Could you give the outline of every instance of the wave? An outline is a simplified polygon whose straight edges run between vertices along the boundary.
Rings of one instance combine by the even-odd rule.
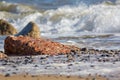
[[[4,16],[0,15],[0,18],[4,18],[11,23],[20,31],[27,25],[29,21],[35,21],[38,25],[39,26],[42,33],[44,35],[52,34],[53,35],[57,34],[62,35],[74,35],[75,33],[78,34],[82,32],[85,33],[120,33],[120,13],[119,8],[120,10],[120,5],[117,5],[109,2],[105,2],[100,4],[89,5],[89,6],[83,3],[81,3],[77,5],[68,5],[62,6],[56,9],[51,9],[51,8],[42,12],[31,6],[30,6],[25,5],[25,6],[21,5],[22,4],[4,3],[3,2],[1,3],[6,5],[4,8],[8,8],[6,6],[10,7],[12,4],[12,6],[16,6],[17,7],[12,7],[16,11],[12,11],[11,8],[10,9],[10,11],[6,11],[6,12],[10,14],[5,16],[4,14],[3,14]],[[4,12],[3,11],[2,9],[1,11],[0,9],[0,14]],[[12,18],[6,16],[13,15]],[[27,6],[27,9],[26,11],[26,7]],[[22,6],[22,8],[18,8],[21,7]],[[4,9],[5,12],[5,10],[7,9]]]
[[[59,33],[70,32],[89,32],[106,33],[119,33],[120,31],[120,10],[119,12],[120,6],[118,5],[105,4],[93,5],[89,6],[89,7],[84,4],[76,6],[64,6],[59,8],[55,10],[47,10],[47,11],[43,13],[43,20],[45,20],[44,26],[46,26],[51,27],[49,31],[55,31]]]
[[[35,11],[35,8],[32,6],[21,4],[13,3],[9,3],[5,1],[1,1],[3,2],[0,2],[0,11],[8,12],[13,13],[24,13],[31,12]]]
[[[57,0],[2,0],[0,1],[7,2],[8,2],[20,4],[24,4],[27,5],[25,4],[35,6],[41,9],[47,9],[45,10],[51,9],[55,9],[61,7],[59,6],[70,5],[76,5],[82,3],[83,3],[89,6],[90,5],[96,4],[100,4],[104,2],[118,3],[119,3],[119,0],[63,0],[65,1]]]

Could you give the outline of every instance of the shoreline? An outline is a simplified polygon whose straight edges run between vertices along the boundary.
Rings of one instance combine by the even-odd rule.
[[[0,74],[0,79],[5,80],[22,80],[20,79],[24,80],[28,79],[26,80],[97,80],[95,79],[100,80],[109,80],[107,78],[100,76],[96,75],[98,76],[91,76],[91,75],[83,77],[79,76],[72,76],[58,75],[26,75],[28,74],[24,75],[24,74],[19,75],[15,75],[11,76],[7,75],[5,76]]]
[[[19,77],[25,79],[23,78],[31,80],[34,78],[35,78],[35,80],[49,80],[49,77],[50,75],[53,80],[61,80],[61,76],[62,74],[62,80],[92,80],[91,78],[89,79],[85,79],[90,76],[89,75],[92,77],[99,77],[102,79],[97,78],[97,80],[119,80],[120,76],[119,75],[119,59],[118,55],[120,54],[111,55],[113,54],[103,54],[105,53],[99,54],[87,54],[83,53],[85,54],[75,54],[73,57],[73,61],[70,57],[72,56],[62,55],[57,55],[51,56],[46,55],[32,56],[13,56],[9,57],[9,59],[0,60],[0,79],[5,80],[20,80]],[[83,78],[78,79],[81,75]],[[68,77],[70,74],[70,79],[65,77]],[[56,79],[56,77],[57,75],[57,78],[60,78],[60,79]],[[98,75],[100,75],[101,76],[96,76]],[[101,77],[104,76],[106,77]],[[39,74],[40,73],[42,74]],[[41,78],[42,76],[42,79]],[[110,79],[107,79],[108,78]]]

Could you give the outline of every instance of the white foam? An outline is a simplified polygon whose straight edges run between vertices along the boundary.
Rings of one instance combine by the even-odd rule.
[[[61,34],[61,33],[70,34],[68,33],[73,34],[75,32],[87,32],[104,33],[119,33],[120,31],[120,12],[119,10],[120,6],[118,5],[112,6],[114,5],[107,5],[102,4],[98,5],[93,5],[89,7],[88,7],[85,5],[80,5],[76,7],[75,5],[75,7],[65,6],[61,8],[59,8],[56,10],[48,10],[44,13],[43,14],[43,20],[46,20],[41,24],[40,22],[40,25],[45,26],[46,29],[45,29],[41,27],[44,32],[48,33],[48,32],[52,34],[56,34],[54,33]]]
[[[78,5],[67,5],[60,7],[59,7],[56,9],[49,9],[43,12],[36,11],[29,14],[27,14],[23,16],[21,13],[22,11],[24,12],[25,10],[20,7],[22,6],[17,4],[14,5],[19,5],[17,6],[21,8],[19,10],[18,8],[18,14],[14,15],[16,14],[11,13],[8,15],[7,15],[3,12],[0,12],[1,15],[0,18],[3,18],[7,20],[14,25],[18,32],[22,30],[30,21],[33,21],[37,23],[40,28],[41,32],[41,35],[45,37],[53,37],[51,38],[62,37],[77,36],[77,37],[81,36],[86,35],[92,35],[107,34],[109,33],[115,36],[115,38],[107,39],[102,40],[101,38],[98,38],[98,41],[93,39],[88,39],[84,40],[80,37],[79,40],[72,40],[76,43],[70,43],[75,45],[78,43],[75,41],[81,41],[79,45],[82,45],[79,47],[84,46],[86,46],[104,49],[108,48],[111,49],[119,49],[119,42],[118,42],[120,39],[119,40],[120,26],[120,5],[107,4],[103,3],[96,4],[90,5],[78,3]],[[102,45],[99,44],[104,43],[105,40],[111,43],[107,44],[108,46]],[[83,46],[82,44],[82,40],[86,42],[83,42]],[[12,16],[10,17],[6,17],[8,16]],[[111,45],[108,44],[113,44]],[[67,42],[66,40],[65,42]]]
[[[36,23],[38,19],[39,20],[41,16],[41,14],[37,12],[33,14],[31,14],[27,16],[22,19],[18,19],[13,21],[12,24],[16,27],[18,31],[20,31],[31,21],[35,21]]]
[[[46,11],[41,13],[39,12],[34,12],[25,16],[24,18],[18,18],[20,17],[13,19],[15,18],[12,18],[6,19],[10,22],[15,26],[18,30],[19,31],[31,20],[36,22],[39,26],[42,33],[42,35],[47,35],[49,34],[54,35],[58,34],[59,36],[65,34],[63,35],[67,35],[69,34],[74,35],[74,33],[79,34],[82,32],[89,34],[90,33],[119,33],[120,31],[120,13],[119,8],[120,10],[120,5],[108,5],[103,3],[95,5],[97,4],[92,5],[82,4],[71,6],[70,5],[66,6],[59,7],[58,9],[50,10],[46,10]],[[17,5],[16,10],[19,10],[16,12],[20,13],[25,11],[28,12],[22,8],[20,7],[23,5]],[[28,11],[29,13],[29,9],[27,9]],[[5,17],[3,14],[3,18]],[[23,16],[20,14],[19,14],[19,15]]]

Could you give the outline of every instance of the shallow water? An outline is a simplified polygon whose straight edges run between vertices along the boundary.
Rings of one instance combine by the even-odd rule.
[[[86,0],[88,1],[82,0],[67,0],[63,1],[59,0],[33,0],[35,1],[29,0],[1,0],[0,5],[0,18],[2,18],[8,21],[16,27],[19,32],[29,23],[27,22],[33,21],[37,23],[40,28],[42,37],[46,37],[51,38],[57,41],[64,43],[78,44],[78,46],[83,47],[91,47],[101,49],[119,49],[120,47],[120,35],[119,37],[120,29],[120,13],[119,8],[120,10],[119,0]],[[65,37],[63,38],[59,40],[60,37]]]
[[[115,77],[116,79],[116,80],[120,78],[119,74],[120,70],[120,54],[114,55],[114,57],[110,54],[105,54],[101,53],[103,54],[82,54],[74,55],[74,61],[69,61],[68,63],[68,59],[66,55],[48,56],[49,55],[32,56],[33,57],[29,56],[23,57],[25,56],[20,57],[20,56],[13,57],[9,57],[9,59],[7,60],[0,60],[0,73],[4,74],[9,74],[11,75],[24,73],[35,75],[44,74],[48,74],[65,75],[70,75],[85,76],[90,74],[93,75],[100,75],[105,76],[110,79],[113,80]],[[118,76],[118,77],[115,76],[119,75]]]

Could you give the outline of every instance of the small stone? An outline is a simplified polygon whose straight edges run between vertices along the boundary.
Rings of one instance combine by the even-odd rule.
[[[68,64],[68,66],[73,66],[73,64]]]
[[[16,68],[16,66],[14,65],[11,67]]]
[[[33,66],[36,67],[38,67],[38,65]]]
[[[10,74],[8,73],[4,75],[6,76],[4,77],[10,77]]]
[[[41,60],[48,58],[46,57],[42,57],[39,59],[43,59]]]
[[[26,76],[27,75],[23,75],[24,79]]]
[[[0,59],[3,59],[9,57],[5,54],[0,52]]]
[[[72,54],[67,54],[67,56],[68,62],[73,61],[74,61],[74,56],[70,55]]]
[[[19,69],[16,69],[17,72]]]
[[[12,72],[12,74],[18,74],[16,72]]]
[[[81,51],[86,51],[88,49],[86,48],[81,48]]]
[[[110,55],[108,54],[103,54],[99,57],[110,57]]]
[[[37,75],[31,75],[31,77],[37,77]]]
[[[81,71],[81,69],[78,69],[78,71]]]
[[[90,67],[94,67],[94,65],[90,65]]]
[[[96,78],[92,78],[92,80],[96,80]]]
[[[70,78],[69,74],[67,77],[68,78]]]

